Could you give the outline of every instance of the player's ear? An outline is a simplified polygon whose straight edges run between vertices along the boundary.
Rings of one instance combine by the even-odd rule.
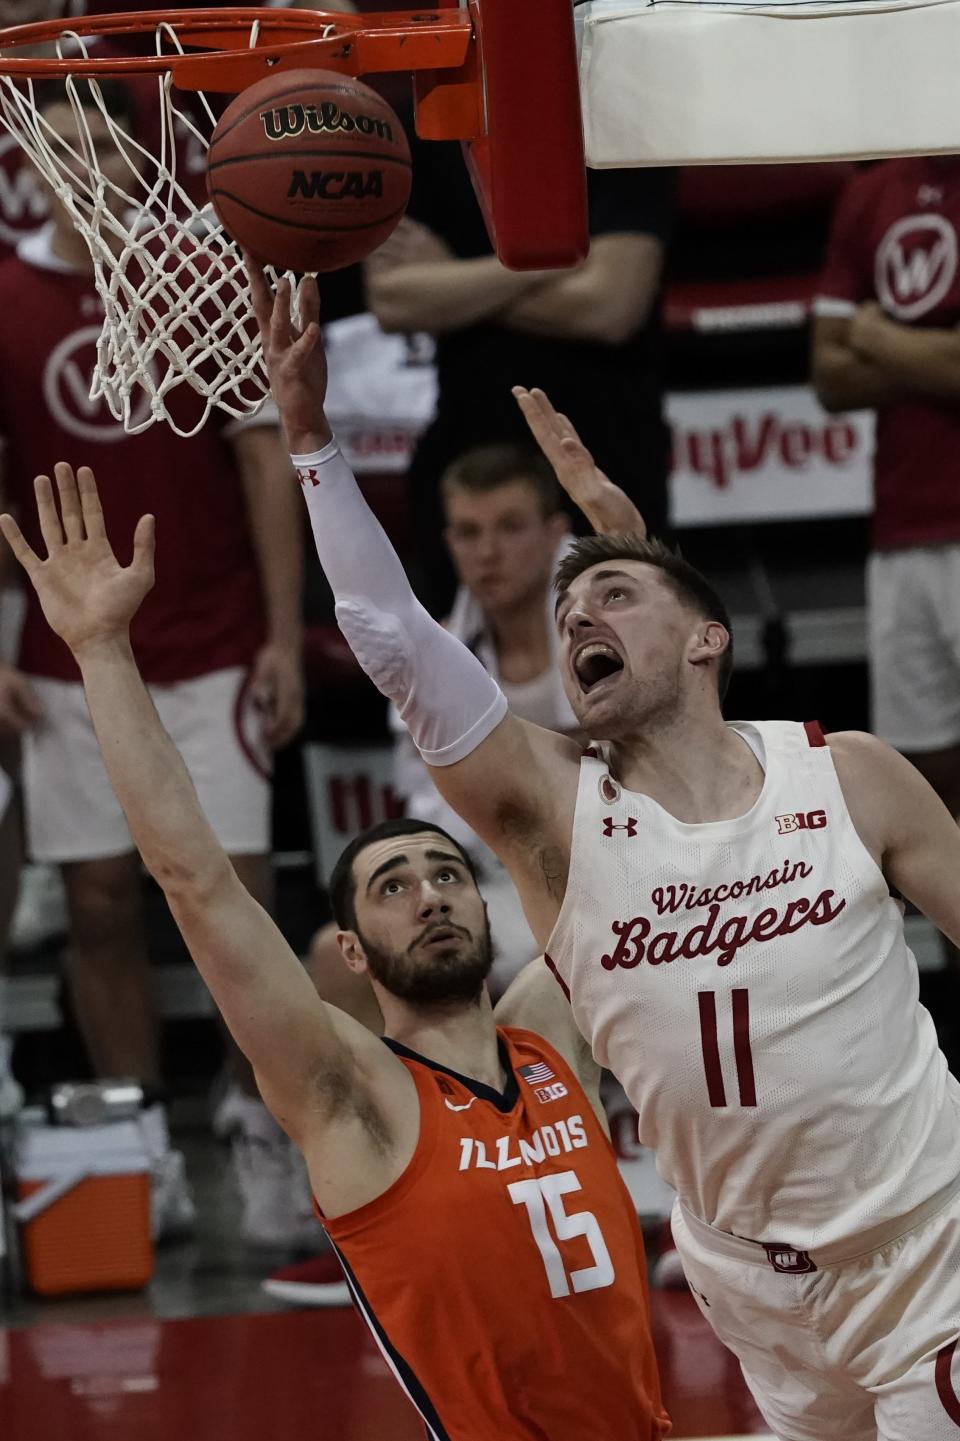
[[[729,633],[719,621],[708,620],[701,623],[698,627],[690,653],[690,659],[693,664],[703,664],[714,660],[718,660],[729,644]]]
[[[336,941],[343,957],[350,970],[358,974],[366,974],[368,968],[366,956],[358,935],[356,931],[338,931]]]

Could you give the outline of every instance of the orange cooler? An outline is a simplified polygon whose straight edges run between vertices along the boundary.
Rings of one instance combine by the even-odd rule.
[[[117,1121],[102,1125],[82,1127],[20,1125],[14,1154],[17,1202],[12,1211],[19,1224],[25,1276],[32,1290],[42,1295],[143,1288],[153,1275],[154,1260],[150,1221],[150,1160],[136,1121]]]

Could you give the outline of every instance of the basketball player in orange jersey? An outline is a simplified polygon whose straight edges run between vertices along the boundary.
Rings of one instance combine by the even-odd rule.
[[[262,1096],[304,1154],[318,1205],[360,1310],[434,1441],[658,1441],[666,1432],[649,1329],[642,1236],[601,1120],[597,1070],[550,975],[537,963],[519,976],[502,1004],[518,1028],[498,1029],[484,982],[492,960],[488,922],[468,857],[445,832],[414,821],[386,822],[350,845],[330,884],[346,964],[371,977],[385,1023],[387,1043],[320,998],[274,924],[242,884],[202,811],[180,756],[163,728],[129,646],[129,626],[153,582],[153,517],[139,520],[130,567],[119,567],[107,538],[93,472],[56,466],[62,522],[47,477],[35,482],[45,559],[39,559],[9,515],[0,526],[32,582],[47,620],[76,658],[104,761],[141,856],[163,890],[181,932],[235,1039],[254,1067]]]
[[[497,686],[472,655],[417,605],[396,557],[366,507],[324,418],[325,373],[315,285],[302,286],[303,331],[292,327],[285,284],[274,302],[259,271],[251,268],[252,291],[271,376],[342,628],[365,670],[395,703],[445,797],[511,869],[532,928],[598,1061],[618,1075],[640,1116],[640,1140],[657,1149],[659,1169],[680,1195],[672,1223],[688,1279],[715,1331],[739,1357],[752,1392],[779,1441],[956,1441],[960,1424],[960,1089],[937,1046],[890,886],[909,898],[955,941],[960,941],[960,832],[925,780],[888,746],[863,733],[824,736],[813,722],[724,723],[720,706],[732,657],[727,610],[703,577],[666,548],[630,535],[580,540],[558,571],[559,664],[578,723],[597,742],[584,755],[571,740],[511,717]],[[590,466],[571,437],[564,451]]]

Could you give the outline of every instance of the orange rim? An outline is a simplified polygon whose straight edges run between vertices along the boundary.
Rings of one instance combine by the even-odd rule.
[[[458,69],[468,63],[474,27],[466,8],[353,15],[330,12],[290,11],[241,7],[221,10],[207,9],[156,11],[40,22],[0,30],[0,76],[43,80],[76,76],[89,78],[170,72],[178,88],[236,92],[275,71],[302,67],[331,69],[354,75],[391,71]],[[70,35],[116,37],[153,33],[160,27],[188,51],[145,56],[49,57],[16,54],[18,50],[51,44]]]

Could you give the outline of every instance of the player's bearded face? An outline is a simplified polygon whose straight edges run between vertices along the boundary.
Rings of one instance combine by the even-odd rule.
[[[485,918],[479,935],[472,936],[466,931],[444,943],[431,941],[430,931],[437,923],[424,928],[405,950],[393,950],[380,947],[358,929],[357,934],[365,953],[371,975],[387,990],[399,999],[415,1005],[424,1005],[478,1001],[492,966],[493,956],[489,926]]]

